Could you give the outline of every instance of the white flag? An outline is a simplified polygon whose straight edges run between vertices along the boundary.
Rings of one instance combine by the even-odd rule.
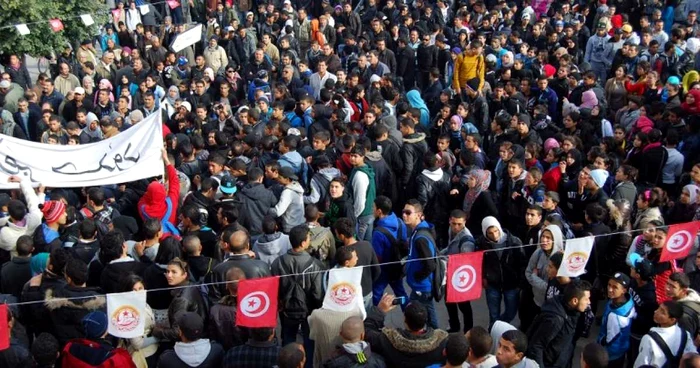
[[[202,37],[202,24],[198,24],[192,28],[180,34],[176,35],[170,46],[170,47],[174,52],[178,52],[187,47],[201,41]]]
[[[107,311],[109,321],[108,328],[108,333],[116,337],[125,338],[133,338],[143,336],[146,316],[146,290],[143,291],[107,294]]]
[[[587,236],[589,237],[571,239],[566,241],[566,246],[562,262],[558,271],[557,276],[572,277],[580,276],[586,272],[585,267],[590,257],[594,241],[594,236]]]
[[[148,14],[150,11],[149,7],[146,3],[145,5],[140,5],[139,8],[141,14],[144,15]]]
[[[361,282],[363,269],[358,267],[353,268],[335,268],[328,271],[328,282],[323,304],[324,309],[342,312],[347,312],[359,309],[364,317],[366,317]]]
[[[94,24],[94,20],[90,14],[83,14],[79,16],[82,20],[85,26],[89,26]]]
[[[25,35],[29,35],[30,33],[30,31],[27,25],[25,24],[17,24],[15,26],[19,34],[23,36]]]

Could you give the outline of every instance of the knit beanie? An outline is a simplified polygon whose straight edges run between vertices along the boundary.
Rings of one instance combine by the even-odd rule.
[[[66,209],[66,205],[63,202],[51,200],[46,202],[40,206],[44,218],[48,224],[57,222]]]
[[[590,176],[591,178],[599,188],[603,188],[607,179],[609,175],[608,171],[601,169],[595,169],[590,172]]]
[[[104,335],[108,328],[108,318],[105,312],[99,311],[93,311],[85,316],[82,321],[86,337],[90,339],[95,339],[100,338]]]

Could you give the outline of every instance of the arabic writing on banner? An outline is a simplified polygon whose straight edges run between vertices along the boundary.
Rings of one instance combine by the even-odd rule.
[[[164,169],[161,156],[161,150],[163,146],[161,114],[155,113],[139,123],[111,138],[95,143],[73,146],[67,146],[43,144],[0,135],[0,189],[18,188],[18,183],[8,183],[9,176],[17,175],[30,180],[35,187],[40,184],[49,187],[85,187],[124,183],[155,176],[162,175]]]

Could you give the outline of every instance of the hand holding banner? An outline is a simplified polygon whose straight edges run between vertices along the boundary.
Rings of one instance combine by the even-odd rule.
[[[482,290],[482,277],[483,251],[476,252],[450,255],[448,260],[447,269],[447,295],[446,302],[453,303],[469,301],[480,298]]]
[[[276,327],[277,321],[279,276],[244,280],[238,280],[238,305],[236,315],[236,325],[246,327]]]
[[[677,259],[681,259],[687,257],[695,242],[699,230],[700,232],[700,221],[696,221],[686,223],[673,225],[669,226],[665,244],[660,257],[660,262],[664,262]]]
[[[565,250],[562,262],[558,271],[557,276],[570,277],[578,277],[586,272],[585,268],[590,256],[594,242],[594,236],[587,236],[589,237],[578,238],[567,240],[566,243]]]

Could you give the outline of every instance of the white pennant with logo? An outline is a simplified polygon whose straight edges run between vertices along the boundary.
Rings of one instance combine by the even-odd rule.
[[[108,333],[116,337],[125,338],[133,338],[143,336],[144,332],[146,313],[146,290],[130,292],[107,294]]]
[[[557,276],[572,277],[576,277],[585,273],[586,271],[585,267],[589,260],[594,242],[594,237],[588,236],[589,237],[571,239],[566,241],[565,252],[560,266],[558,271]]]
[[[330,310],[342,312],[347,312],[360,309],[364,319],[366,315],[361,284],[362,274],[363,269],[358,267],[352,268],[336,268],[329,270],[327,287],[323,303],[323,308]]]

